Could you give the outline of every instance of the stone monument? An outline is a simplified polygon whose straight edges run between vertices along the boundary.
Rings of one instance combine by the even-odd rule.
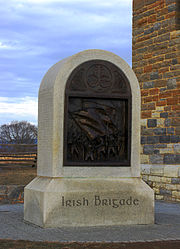
[[[101,50],[86,50],[65,59],[52,66],[43,78],[39,92],[38,139],[38,154],[37,177],[25,187],[24,218],[27,221],[43,227],[84,226],[104,226],[128,224],[154,224],[154,194],[152,189],[140,179],[140,91],[138,82],[134,73],[127,63],[115,54]]]

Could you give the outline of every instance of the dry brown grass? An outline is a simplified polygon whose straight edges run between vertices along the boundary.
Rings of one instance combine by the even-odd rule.
[[[17,166],[9,167],[1,167],[0,165],[0,185],[27,185],[30,181],[36,177],[37,173],[36,168],[32,168],[31,166],[27,167],[15,167]]]

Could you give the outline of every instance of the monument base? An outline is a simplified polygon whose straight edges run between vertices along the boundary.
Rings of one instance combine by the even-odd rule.
[[[154,193],[152,189],[139,178],[80,178],[61,178],[37,177],[25,187],[24,196],[24,220],[35,224],[42,227],[84,226],[108,226],[119,225],[142,224],[154,224]]]

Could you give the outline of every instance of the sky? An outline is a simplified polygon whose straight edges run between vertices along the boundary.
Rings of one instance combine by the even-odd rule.
[[[0,125],[9,123],[14,120],[20,121],[25,120],[37,125],[38,109],[38,92],[41,81],[44,75],[51,66],[64,58],[72,55],[86,49],[101,49],[110,51],[120,56],[131,66],[132,54],[132,0],[6,0],[8,1],[0,0]]]

